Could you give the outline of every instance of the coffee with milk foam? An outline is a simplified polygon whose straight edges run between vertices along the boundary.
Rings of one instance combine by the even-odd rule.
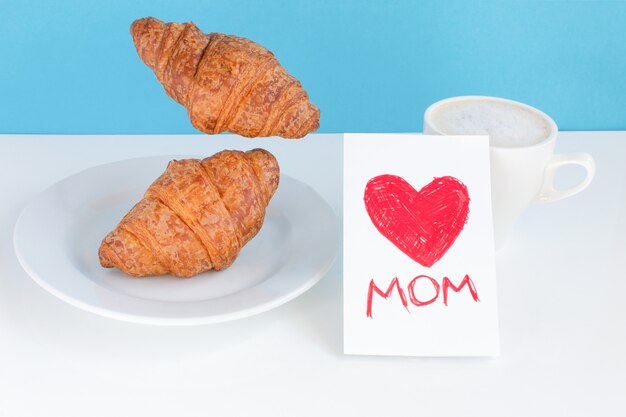
[[[442,133],[452,135],[490,135],[490,146],[507,147],[520,147],[533,145],[542,141],[550,135],[551,128],[547,121],[539,114],[525,108],[512,103],[475,99],[470,99],[442,104],[433,111],[431,120],[434,127]]]

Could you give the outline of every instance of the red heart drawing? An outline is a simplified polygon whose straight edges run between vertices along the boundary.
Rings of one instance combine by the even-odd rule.
[[[406,255],[423,266],[430,267],[444,255],[455,241],[467,222],[470,200],[466,186],[456,178],[449,176],[437,178],[417,192],[409,183],[399,176],[385,174],[370,179],[365,188],[364,198],[365,206],[370,218],[377,230]]]

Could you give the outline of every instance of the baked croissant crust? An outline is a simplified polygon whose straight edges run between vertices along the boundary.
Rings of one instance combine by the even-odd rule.
[[[250,40],[236,36],[217,33],[204,34],[192,23],[165,23],[155,18],[148,17],[134,21],[131,26],[131,32],[136,49],[143,62],[152,69],[168,95],[187,108],[192,125],[200,131],[211,134],[227,131],[249,137],[270,136],[280,136],[286,138],[300,138],[319,128],[319,109],[310,102],[307,94],[298,80],[288,73],[269,50]]]
[[[247,152],[235,151],[223,151],[203,160],[195,159],[174,160],[170,162],[165,172],[149,186],[143,197],[124,217],[114,230],[103,239],[99,251],[100,264],[105,268],[115,267],[130,275],[138,277],[168,274],[180,277],[190,277],[208,270],[221,270],[231,265],[244,245],[258,233],[264,221],[265,209],[279,184],[279,166],[273,155],[264,149],[255,149]]]

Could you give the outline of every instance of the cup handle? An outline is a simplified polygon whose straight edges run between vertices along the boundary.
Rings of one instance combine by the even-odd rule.
[[[588,187],[592,180],[595,174],[595,163],[593,158],[588,153],[575,153],[571,154],[561,154],[555,155],[545,168],[544,175],[543,184],[536,198],[536,201],[543,202],[551,202],[560,200],[578,193]],[[554,178],[558,169],[562,166],[571,164],[582,166],[586,171],[586,177],[578,184],[566,190],[556,190],[554,187]]]

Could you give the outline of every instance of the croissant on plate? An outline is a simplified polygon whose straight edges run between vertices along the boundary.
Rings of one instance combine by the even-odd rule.
[[[210,134],[228,131],[249,137],[270,136],[279,136],[287,138],[300,138],[319,128],[319,109],[309,101],[308,95],[297,79],[287,73],[272,53],[262,46],[246,38],[218,33],[203,34],[194,23],[165,23],[155,18],[148,17],[134,21],[131,26],[131,32],[136,49],[143,62],[152,69],[168,95],[186,108],[192,124],[197,130]]]
[[[244,245],[258,233],[264,221],[265,209],[279,184],[279,166],[274,156],[266,150],[255,149],[247,152],[235,151],[223,151],[203,160],[195,159],[174,160],[169,163],[165,172],[149,186],[143,197],[123,218],[116,228],[103,239],[99,251],[100,264],[104,267],[115,267],[130,275],[140,277],[170,273],[179,277],[190,277],[208,270],[221,270],[231,265]]]

